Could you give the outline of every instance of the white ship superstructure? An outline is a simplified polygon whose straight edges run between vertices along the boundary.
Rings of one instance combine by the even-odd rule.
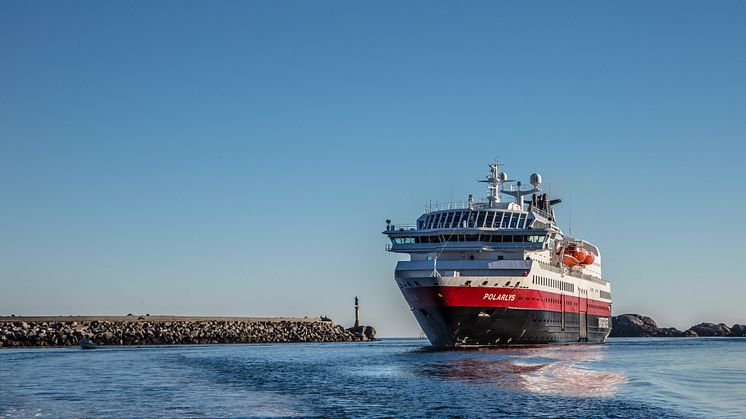
[[[490,164],[490,174],[480,182],[488,183],[488,197],[482,202],[476,202],[470,196],[466,202],[429,206],[414,225],[398,225],[387,220],[385,234],[391,239],[388,251],[409,254],[411,260],[397,262],[395,279],[417,320],[434,346],[480,345],[497,345],[517,343],[584,342],[604,342],[610,332],[611,304],[610,283],[602,278],[600,250],[590,242],[564,235],[557,224],[553,206],[561,202],[540,191],[541,176],[535,173],[530,176],[530,188],[523,189],[520,182],[508,179],[498,163]],[[510,196],[510,202],[504,202],[501,195]]]

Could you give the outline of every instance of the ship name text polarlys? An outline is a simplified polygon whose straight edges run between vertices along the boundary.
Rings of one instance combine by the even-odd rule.
[[[483,298],[483,300],[500,301],[514,301],[517,295],[513,294],[498,294],[486,293]]]

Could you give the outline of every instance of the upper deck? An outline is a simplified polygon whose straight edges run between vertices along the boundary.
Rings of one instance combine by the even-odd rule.
[[[429,205],[414,224],[398,225],[388,221],[384,232],[392,241],[391,251],[409,253],[426,252],[436,248],[441,249],[450,248],[454,250],[525,249],[533,250],[542,248],[551,235],[560,231],[556,223],[551,205],[559,202],[559,200],[550,201],[546,194],[542,194],[538,187],[542,179],[537,173],[531,176],[532,189],[521,190],[519,181],[517,190],[512,187],[508,191],[501,185],[511,182],[503,172],[499,172],[499,165],[494,163],[491,167],[491,175],[482,181],[490,184],[488,197],[485,201],[475,202],[470,195],[468,200],[463,202]],[[501,202],[499,193],[515,197],[515,202]],[[531,199],[525,202],[524,197],[531,194]]]
[[[468,201],[427,206],[415,223],[403,225],[386,220],[386,230],[382,233],[389,237],[391,244],[387,244],[387,251],[411,254],[410,263],[425,261],[435,265],[436,261],[460,261],[476,266],[480,260],[503,261],[529,260],[540,264],[549,270],[582,278],[590,278],[594,281],[604,281],[601,276],[601,256],[598,248],[589,242],[564,235],[557,223],[553,206],[562,201],[558,199],[551,199],[539,189],[542,177],[535,173],[531,175],[531,188],[521,189],[521,183],[507,179],[507,175],[499,171],[499,164],[490,164],[491,174],[482,181],[489,184],[489,194],[486,200],[477,203],[470,194]],[[500,193],[514,198],[514,202],[502,202]],[[517,187],[504,188],[504,183],[515,182]]]
[[[385,233],[392,241],[391,251],[409,253],[430,251],[436,248],[441,249],[445,245],[453,250],[461,250],[516,249],[521,248],[534,250],[543,248],[543,244],[553,232],[559,231],[553,222],[532,211],[521,210],[505,205],[495,207],[477,206],[465,209],[447,209],[423,214],[415,224],[403,225],[388,224]]]

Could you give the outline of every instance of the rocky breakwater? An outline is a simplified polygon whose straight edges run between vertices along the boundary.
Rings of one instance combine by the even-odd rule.
[[[375,340],[376,330],[371,326],[366,326],[360,325],[362,326],[352,327],[345,330],[351,333],[357,338],[362,341],[370,341]]]
[[[329,342],[351,342],[369,340],[368,335],[348,331],[330,321],[233,321],[219,320],[197,321],[159,321],[155,320],[121,321],[44,321],[32,322],[20,320],[0,322],[0,347],[68,346],[77,345],[84,339],[90,339],[100,345],[154,345],[187,344],[245,343]]]
[[[612,324],[611,337],[691,337],[706,336],[739,337],[746,336],[746,325],[734,324],[731,328],[724,324],[702,323],[695,325],[684,331],[679,330],[671,327],[667,328],[659,328],[655,320],[649,317],[637,314],[623,314],[621,315],[612,317]]]

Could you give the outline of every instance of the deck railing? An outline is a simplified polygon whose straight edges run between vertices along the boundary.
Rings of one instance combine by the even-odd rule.
[[[429,213],[439,211],[459,209],[466,209],[470,208],[470,202],[468,201],[455,201],[457,202],[433,203],[428,203],[425,207],[424,213]],[[487,201],[472,201],[471,206],[476,207],[487,205],[490,203]]]
[[[530,209],[530,211],[536,212],[538,214],[544,217],[544,218],[551,219],[551,214],[547,211],[544,210],[537,207],[531,206]]]
[[[387,231],[408,231],[417,230],[417,225],[415,224],[389,224],[391,225],[387,227]]]

